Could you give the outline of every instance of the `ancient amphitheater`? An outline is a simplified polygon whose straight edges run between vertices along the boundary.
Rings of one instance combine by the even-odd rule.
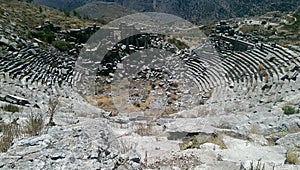
[[[54,95],[59,95],[66,106],[80,97],[68,90],[59,90],[67,87],[80,92],[91,85],[84,79],[91,75],[94,82],[100,75],[103,84],[109,84],[123,77],[153,81],[162,79],[162,75],[168,77],[170,81],[158,82],[163,91],[167,93],[170,89],[174,93],[181,95],[181,99],[176,106],[185,105],[196,106],[202,109],[206,108],[209,113],[197,112],[186,110],[163,117],[156,124],[157,129],[172,134],[169,138],[165,137],[147,138],[146,143],[151,139],[153,144],[159,143],[158,147],[170,146],[174,147],[167,151],[156,148],[149,151],[149,159],[153,166],[156,162],[157,154],[168,154],[175,147],[170,138],[180,139],[186,137],[201,135],[217,137],[216,131],[223,131],[227,135],[236,137],[247,136],[246,131],[251,131],[251,126],[257,124],[266,127],[262,131],[268,134],[284,130],[288,131],[299,128],[297,115],[293,117],[283,116],[275,104],[299,92],[300,51],[286,48],[274,43],[258,42],[245,38],[231,36],[220,33],[212,35],[204,41],[200,47],[192,49],[184,49],[178,48],[178,41],[167,40],[164,35],[154,34],[138,34],[112,44],[110,40],[114,38],[113,34],[101,40],[100,44],[105,44],[110,47],[104,50],[104,54],[101,61],[92,48],[83,47],[82,54],[70,50],[68,54],[48,46],[42,48],[35,43],[29,42],[21,38],[12,36],[15,42],[21,44],[17,47],[7,43],[5,37],[1,38],[3,52],[0,56],[0,70],[2,94],[15,96],[14,100],[8,100],[4,97],[0,97],[4,101],[14,104],[18,100],[28,99],[30,104],[25,104],[25,107],[36,104],[45,104],[46,102],[38,101],[41,97],[35,98],[28,93],[43,94],[48,97]],[[132,133],[136,127],[142,124],[149,126],[148,116],[141,113],[128,113],[128,117],[120,113],[119,117],[113,118],[108,118],[109,125],[119,130],[115,131],[122,137]],[[152,63],[153,68],[144,66],[142,59],[129,57],[137,53],[144,57],[143,51],[155,49],[155,54],[148,63]],[[67,111],[65,106],[63,111],[57,115],[57,121],[62,122],[67,117],[66,112],[72,116],[72,126],[80,121],[76,111]],[[285,145],[284,139],[277,136],[267,136],[267,140]],[[187,84],[180,89],[174,86],[174,81],[188,78]],[[275,155],[279,157],[275,165],[282,164],[282,156],[284,151],[273,149]],[[218,149],[216,150],[230,161],[237,158]],[[141,160],[147,159],[147,151],[143,156],[139,157],[135,164],[141,164]],[[119,71],[124,68],[136,68],[139,72]],[[111,117],[110,113],[102,111],[98,117]],[[78,104],[84,99],[80,98],[74,106],[86,109],[84,105]],[[83,118],[84,126],[89,124],[92,119]],[[59,156],[50,161],[63,160],[67,156]],[[235,139],[224,137],[227,141],[229,146]],[[266,162],[272,165],[273,158],[266,157]],[[137,138],[138,142],[145,144],[145,138]],[[143,148],[138,145],[138,151],[144,152]],[[254,115],[262,109],[264,114]],[[52,129],[51,134],[55,135],[57,129]],[[90,161],[95,161],[94,157],[86,158]],[[268,104],[267,112],[262,108]],[[226,128],[228,121],[232,129]],[[0,164],[7,167],[12,163]],[[82,55],[88,54],[88,57],[82,59]],[[112,155],[112,161],[119,162]],[[41,106],[43,110],[47,110],[47,106]],[[224,164],[214,165],[219,168]],[[207,159],[203,153],[198,154],[202,156]],[[171,66],[165,67],[167,62]],[[93,127],[96,134],[97,127]],[[161,144],[161,140],[165,140],[165,143]],[[271,116],[267,118],[258,116]],[[163,54],[169,54],[166,58]],[[132,137],[131,141],[138,137]],[[85,74],[90,71],[92,74]],[[189,115],[184,115],[186,111]],[[218,161],[223,159],[218,157]]]
[[[186,75],[190,77],[197,86],[199,91],[199,98],[205,100],[207,104],[233,100],[252,100],[257,99],[258,104],[269,98],[274,101],[278,100],[289,93],[297,93],[300,87],[297,86],[299,81],[298,76],[300,59],[299,52],[291,50],[276,44],[262,43],[252,43],[223,36],[219,39],[215,38],[200,48],[192,50],[182,50],[158,36],[151,35],[139,35],[139,37],[135,37],[135,42],[124,40],[115,45],[112,50],[108,52],[101,63],[107,69],[101,70],[102,74],[107,76],[116,70],[116,65],[129,55],[147,48],[157,48],[171,52],[173,59],[181,60],[185,67]],[[50,47],[43,49],[34,46],[31,44],[27,43],[18,49],[7,47],[7,52],[1,56],[0,69],[3,83],[8,83],[13,82],[17,85],[22,86],[29,86],[33,89],[39,89],[39,86],[60,86],[64,85],[71,86],[80,80],[82,73],[74,71],[75,63],[79,54],[66,54]],[[239,43],[237,49],[233,49],[235,43]],[[126,48],[120,48],[125,44]]]

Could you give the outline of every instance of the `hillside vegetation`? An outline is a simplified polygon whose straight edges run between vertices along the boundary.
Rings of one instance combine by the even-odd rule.
[[[173,14],[194,22],[201,22],[205,23],[227,18],[260,15],[270,11],[275,11],[277,10],[282,12],[295,10],[300,4],[300,2],[296,0],[291,0],[287,1],[281,0],[274,1],[270,0],[253,1],[243,0],[233,0],[229,1],[225,0],[213,0],[209,1],[205,0],[162,0],[158,1],[150,0],[95,0],[94,1],[88,0],[65,0],[35,0],[35,2],[41,3],[50,6],[58,8],[63,8],[74,9],[85,4],[96,1],[112,2],[137,11],[142,12],[161,12]]]
[[[55,25],[62,27],[62,29],[79,28],[85,26],[92,25],[94,21],[83,20],[71,15],[67,15],[63,12],[46,6],[40,5],[36,3],[29,3],[25,1],[20,1],[14,0],[8,1],[4,0],[0,0],[0,14],[7,14],[6,19],[2,21],[4,25],[12,23],[18,27],[22,30],[30,30],[35,27],[42,24],[45,20],[49,20]]]

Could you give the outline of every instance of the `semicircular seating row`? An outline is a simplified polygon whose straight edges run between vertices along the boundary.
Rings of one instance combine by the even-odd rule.
[[[206,97],[217,101],[221,96],[232,91],[240,95],[245,95],[254,91],[272,91],[276,92],[281,90],[282,84],[297,80],[300,67],[300,54],[278,45],[274,46],[263,44],[263,48],[256,48],[246,51],[224,51],[222,52],[212,51],[205,52],[205,49],[198,49],[194,51],[188,50],[180,50],[159,35],[143,34],[134,37],[134,41],[127,45],[131,48],[123,48],[121,47],[129,41],[124,40],[116,44],[113,49],[105,57],[101,64],[109,67],[108,72],[114,72],[116,65],[129,55],[147,48],[158,48],[164,50],[170,51],[175,57],[180,58],[187,70],[186,74],[192,78],[199,89],[199,97]],[[57,84],[60,85],[72,85],[80,80],[81,73],[74,71],[74,66],[77,58],[50,48],[46,50],[29,46],[15,52],[9,52],[5,55],[0,56],[0,74],[4,78],[8,77],[19,80],[22,83],[29,83],[33,84],[37,82],[41,84],[46,84],[50,86]]]
[[[205,68],[205,73],[203,73],[203,69],[201,69],[201,62],[197,62],[187,63],[188,67],[190,67],[190,73],[195,77],[197,77],[199,90],[209,94],[215,92],[215,99],[211,100],[211,102],[218,100],[225,95],[227,91],[235,92],[238,97],[242,98],[252,92],[253,94],[266,93],[281,93],[281,90],[287,90],[282,88],[283,84],[288,84],[291,82],[296,82],[297,80],[300,69],[300,54],[285,48],[278,45],[274,47],[264,43],[263,48],[255,48],[244,52],[234,51],[226,51],[219,54],[211,55],[202,55],[198,57],[200,61],[208,63],[209,67]],[[295,85],[297,90],[300,90],[300,85]],[[200,72],[203,76],[198,76]]]
[[[73,69],[77,56],[73,55],[69,55],[61,52],[53,48],[47,48],[43,49],[32,46],[27,46],[17,51],[9,51],[5,54],[0,55],[0,72],[1,80],[5,81],[9,79],[17,80],[14,82],[24,85],[32,84],[32,85],[36,84],[49,85],[47,86],[70,84],[78,79],[79,75],[75,78]]]
[[[184,63],[184,65],[187,69],[187,76],[193,79],[199,90],[199,96],[207,99],[215,97],[215,100],[218,100],[227,93],[234,93],[241,98],[252,92],[261,93],[280,92],[282,85],[297,80],[300,69],[300,54],[291,50],[278,45],[274,46],[265,43],[257,47],[253,44],[254,48],[246,51],[225,51],[219,52],[216,50],[205,52],[205,48],[198,49],[194,51],[177,49],[174,45],[167,42],[162,38],[157,39],[156,36],[146,35],[150,37],[147,42],[149,47],[154,48],[159,48],[171,51],[173,53],[180,56],[180,58]],[[117,59],[110,55],[105,56],[114,58],[114,63],[110,63],[110,67],[113,68],[117,63],[122,62],[121,58],[141,50],[141,48],[136,46],[137,43],[128,44],[137,48],[125,49],[118,48],[125,44],[127,40],[124,40],[115,45],[115,52],[121,54]],[[208,42],[207,46],[211,46],[209,49],[213,48]],[[115,71],[112,69],[106,69],[112,72]],[[211,102],[215,102],[213,99]]]

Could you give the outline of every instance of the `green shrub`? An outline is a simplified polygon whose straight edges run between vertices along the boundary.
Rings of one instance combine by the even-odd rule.
[[[19,107],[9,104],[7,105],[5,105],[1,108],[5,111],[11,112],[15,113],[13,112],[19,112],[20,111]]]
[[[105,19],[101,18],[99,18],[98,20],[97,18],[97,22],[102,23],[100,24],[106,25],[108,23]],[[88,15],[84,15],[84,19],[88,20],[89,18],[89,16]]]
[[[296,109],[292,106],[290,105],[286,105],[282,107],[282,109],[284,112],[284,114],[288,115],[295,114],[296,113]]]
[[[44,41],[49,42],[47,43],[52,43],[55,38],[55,36],[53,32],[45,32],[44,37]]]
[[[187,45],[183,42],[174,38],[171,38],[167,40],[169,41],[169,42],[174,45],[179,49],[184,49],[189,48],[188,45]]]
[[[31,37],[39,39],[45,42],[52,43],[55,38],[55,34],[53,32],[49,31],[32,31],[28,33],[29,37]]]
[[[72,45],[68,42],[59,40],[57,41],[53,41],[52,44],[53,46],[61,51],[67,51],[72,49]]]

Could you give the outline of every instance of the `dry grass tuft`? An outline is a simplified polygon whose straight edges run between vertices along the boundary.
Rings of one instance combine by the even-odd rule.
[[[104,95],[101,95],[96,97],[97,103],[98,106],[103,108],[107,108],[112,106],[114,103],[112,98]]]
[[[148,121],[147,124],[139,123],[137,125],[135,131],[135,133],[141,136],[153,136],[158,135],[158,132],[154,130],[153,129],[153,121]]]
[[[198,113],[198,115],[205,116],[210,114],[210,111],[206,109],[199,108],[197,111]]]
[[[21,134],[21,132],[19,124],[17,122],[18,119],[14,119],[11,123],[3,125],[3,134],[0,140],[0,152],[6,152],[8,150],[12,143],[13,139],[19,137]]]
[[[250,134],[254,134],[261,135],[261,133],[259,129],[259,126],[257,125],[253,125],[249,131]]]
[[[183,142],[184,143],[179,144],[181,150],[184,150],[193,148],[197,148],[201,145],[207,143],[212,143],[220,146],[221,149],[225,149],[227,148],[224,142],[223,143],[222,134],[220,133],[215,133],[217,134],[207,135],[200,135],[202,134],[193,137],[188,140]]]
[[[132,150],[135,150],[136,146],[136,143],[134,143],[127,141],[123,139],[120,139],[119,142],[119,146],[121,150],[122,155],[123,154],[127,153]]]
[[[180,110],[181,109],[174,104],[170,104],[166,106],[165,105],[165,109],[164,112],[160,115],[165,116],[166,116],[179,112]]]
[[[35,114],[37,115],[31,114],[30,114],[29,118],[25,123],[24,132],[32,136],[34,136],[39,135],[39,134],[44,126],[44,120],[42,115],[40,114]]]
[[[286,155],[286,163],[290,164],[294,164],[298,163],[299,160],[298,159],[299,155],[294,151],[292,149],[288,149]]]
[[[95,96],[94,100],[96,101],[97,106],[107,111],[115,112],[116,111],[116,107],[115,109],[113,98],[106,95],[98,95],[100,96]]]
[[[25,134],[29,134],[30,136],[39,135],[40,132],[44,126],[44,122],[43,118],[41,114],[37,114],[37,115],[30,114],[29,119],[25,121],[25,126],[22,126],[21,128],[20,124],[17,123],[18,119],[19,118],[14,119],[11,123],[7,124],[2,124],[1,126],[1,130],[3,133],[3,134],[0,139],[0,152],[6,152],[10,147],[11,146],[14,139],[22,136]]]

